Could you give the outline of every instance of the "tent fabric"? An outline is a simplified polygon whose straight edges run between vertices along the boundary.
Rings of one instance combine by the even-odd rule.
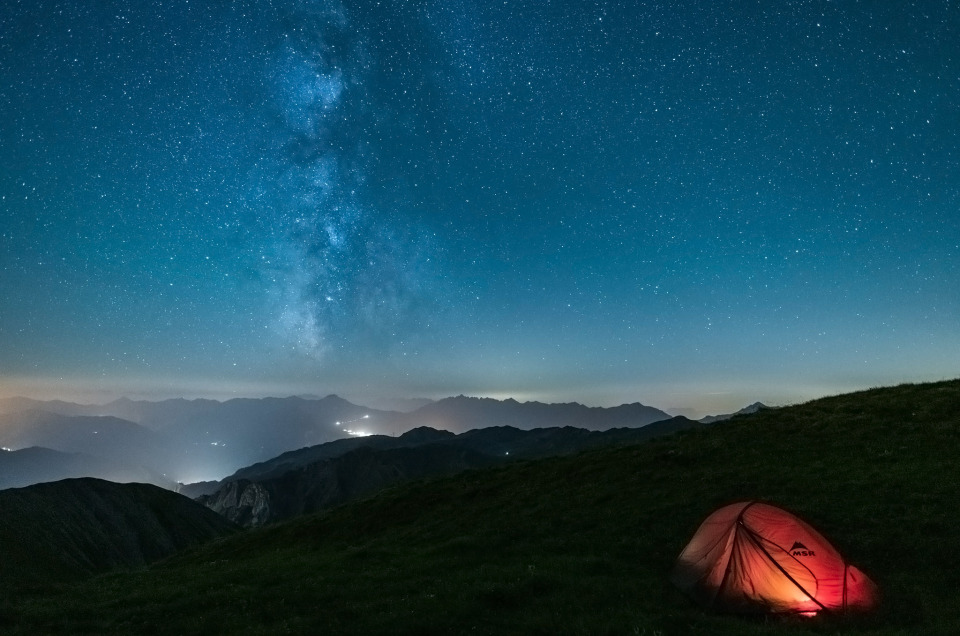
[[[757,502],[742,502],[719,508],[703,522],[679,557],[671,577],[674,584],[705,606],[716,610],[743,613],[756,612],[814,614],[821,611],[865,610],[874,607],[877,601],[877,587],[867,576],[846,561],[828,541],[808,524],[788,512],[774,506]]]

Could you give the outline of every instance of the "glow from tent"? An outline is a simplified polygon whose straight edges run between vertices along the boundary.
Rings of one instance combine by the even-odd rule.
[[[822,610],[870,609],[876,604],[876,585],[859,570],[846,562],[824,537],[806,523],[787,512],[774,506],[757,502],[741,502],[726,506],[712,513],[702,524],[679,557],[672,578],[675,584],[705,605],[719,609],[762,611],[814,617]]]

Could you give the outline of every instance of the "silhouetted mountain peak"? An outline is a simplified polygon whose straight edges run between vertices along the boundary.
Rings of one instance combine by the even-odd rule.
[[[334,406],[358,408],[364,408],[363,406],[355,404],[335,394],[330,394],[317,401],[324,403],[326,406]]]
[[[709,416],[700,419],[699,422],[707,424],[726,420],[739,415],[746,415],[754,413],[762,409],[772,408],[770,407],[758,401],[743,408],[733,413]]]
[[[426,426],[419,426],[404,433],[398,438],[407,444],[416,444],[440,441],[447,439],[455,438],[455,434],[449,431],[443,430],[439,430]]]

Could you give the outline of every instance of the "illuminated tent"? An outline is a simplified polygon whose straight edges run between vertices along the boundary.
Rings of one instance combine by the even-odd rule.
[[[840,611],[851,609],[864,610],[872,608],[877,603],[877,587],[867,576],[846,561],[816,530],[791,514],[773,506],[755,502],[742,502],[719,508],[703,522],[678,558],[671,580],[681,589],[705,606],[716,610],[743,613],[756,612],[814,614],[823,610]]]

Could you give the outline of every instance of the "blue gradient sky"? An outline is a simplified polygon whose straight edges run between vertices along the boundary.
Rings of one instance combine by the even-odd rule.
[[[99,400],[122,394],[145,397],[339,393],[348,397],[440,397],[459,393],[608,405],[635,401],[694,415],[733,410],[755,400],[780,404],[863,387],[960,376],[960,10],[951,2],[711,2],[450,1],[158,2],[12,2],[0,12],[0,393]]]

